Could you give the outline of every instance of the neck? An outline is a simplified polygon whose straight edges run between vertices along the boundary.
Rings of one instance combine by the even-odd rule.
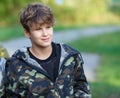
[[[52,45],[51,45],[47,47],[38,47],[32,46],[30,49],[31,53],[37,58],[43,60],[47,59],[51,54],[52,52]]]

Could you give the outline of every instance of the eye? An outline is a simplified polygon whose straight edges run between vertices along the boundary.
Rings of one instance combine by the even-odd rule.
[[[51,28],[51,26],[47,26],[46,28]]]
[[[43,28],[37,28],[34,30],[41,30]]]

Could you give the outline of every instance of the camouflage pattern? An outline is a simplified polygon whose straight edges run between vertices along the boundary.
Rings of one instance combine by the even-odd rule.
[[[61,54],[59,68],[58,72],[59,74],[55,82],[52,82],[49,77],[51,77],[49,75],[34,59],[30,58],[29,54],[28,53],[27,48],[23,48],[15,52],[15,54],[7,61],[6,70],[6,77],[7,75],[6,81],[7,79],[6,86],[6,98],[91,98],[90,90],[89,87],[88,83],[84,74],[83,67],[83,61],[81,56],[79,52],[64,44],[60,44],[61,46]]]

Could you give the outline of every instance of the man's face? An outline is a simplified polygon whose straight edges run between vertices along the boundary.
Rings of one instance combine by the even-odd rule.
[[[33,46],[43,47],[47,47],[50,46],[53,39],[53,27],[48,25],[43,25],[38,28],[39,29],[34,30],[30,30],[29,34],[28,32],[26,33],[27,37],[29,37],[31,41]]]

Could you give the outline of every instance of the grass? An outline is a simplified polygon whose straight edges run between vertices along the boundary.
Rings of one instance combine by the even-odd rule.
[[[17,38],[23,36],[23,31],[21,27],[19,26],[13,26],[9,27],[0,27],[0,41],[5,41],[13,38]]]
[[[101,60],[100,65],[96,71],[97,76],[96,79],[98,79],[94,82],[90,83],[92,94],[93,98],[120,98],[120,76],[119,72],[120,68],[120,36],[120,31],[118,32],[117,32],[109,34],[104,34],[99,36],[84,38],[77,40],[69,44],[72,46],[76,48],[82,52],[88,52],[97,53],[101,56]]]
[[[119,91],[120,93],[120,88],[116,86],[112,85],[108,83],[102,82],[103,83],[99,82],[93,82],[95,83],[91,83],[91,86],[90,84],[92,91],[92,98],[120,98],[120,94]]]
[[[95,52],[100,54],[109,55],[113,55],[111,54],[115,55],[119,55],[120,53],[120,48],[119,44],[120,40],[119,37],[120,39],[120,32],[116,32],[116,33],[105,34],[101,35],[88,38],[83,38],[79,40],[74,41],[76,42],[71,43],[72,46],[77,48],[78,49],[82,51],[89,52]]]

